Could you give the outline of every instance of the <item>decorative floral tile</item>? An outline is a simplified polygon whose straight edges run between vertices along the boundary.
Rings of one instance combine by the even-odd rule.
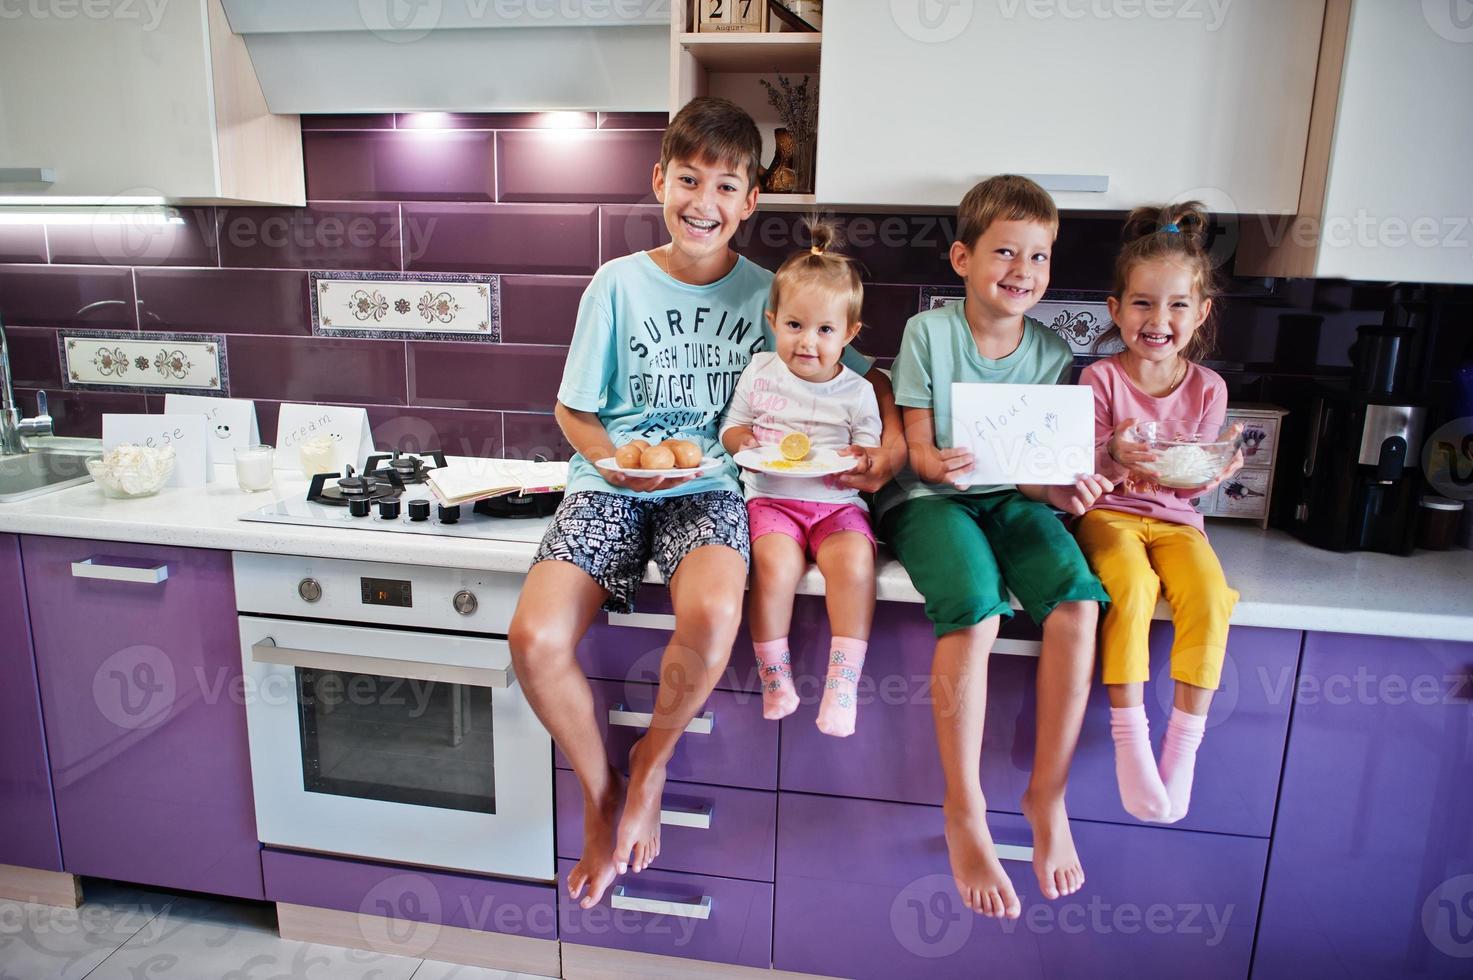
[[[384,339],[432,339],[498,342],[500,338],[500,277],[493,275],[360,272],[311,272],[312,329],[316,335]]]
[[[228,371],[224,340],[219,334],[143,333],[133,331],[58,331],[58,342],[64,374],[63,388],[141,392],[182,392],[223,395],[228,393]]]
[[[1115,353],[1124,348],[1102,295],[1090,292],[1055,290],[1046,293],[1044,298],[1028,314],[1043,322],[1067,342],[1074,354],[1102,356]],[[921,310],[935,309],[964,299],[964,290],[956,287],[924,287],[921,292]]]

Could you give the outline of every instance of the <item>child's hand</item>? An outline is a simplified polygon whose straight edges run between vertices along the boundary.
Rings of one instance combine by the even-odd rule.
[[[1192,491],[1190,496],[1194,497],[1203,496],[1212,490],[1229,477],[1233,475],[1243,467],[1245,460],[1243,451],[1240,446],[1225,469],[1210,483],[1201,489]],[[1229,432],[1229,439],[1236,439],[1241,432],[1243,427],[1241,423],[1234,423]]]
[[[828,479],[829,485],[866,492],[876,492],[890,479],[891,475],[888,470],[883,450],[879,447],[866,447],[853,444],[836,451],[841,456],[855,457],[858,461],[853,469]]]
[[[1155,460],[1157,454],[1136,438],[1134,429],[1140,420],[1136,418],[1129,418],[1117,424],[1108,445],[1108,453],[1115,461],[1128,469],[1136,469],[1142,463],[1147,463]]]
[[[1075,516],[1082,516],[1098,498],[1114,489],[1113,482],[1099,474],[1088,474],[1079,476],[1074,485],[1052,485],[1045,488],[1044,498],[1046,502],[1058,509]]]
[[[694,474],[670,477],[634,477],[618,471],[595,466],[605,481],[612,485],[622,487],[636,493],[647,493],[661,490],[682,484],[694,478]]]
[[[966,475],[974,466],[974,454],[966,448],[940,449],[934,446],[914,447],[920,449],[921,459],[911,461],[922,481],[935,484],[948,484],[959,490],[967,490],[971,484]]]

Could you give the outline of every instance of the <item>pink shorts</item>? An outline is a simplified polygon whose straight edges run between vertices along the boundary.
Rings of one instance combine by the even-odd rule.
[[[817,551],[829,535],[841,531],[854,531],[863,534],[874,547],[875,538],[865,509],[853,503],[835,504],[777,498],[760,497],[747,500],[751,540],[755,541],[767,533],[784,533],[805,548],[808,555],[816,558]]]

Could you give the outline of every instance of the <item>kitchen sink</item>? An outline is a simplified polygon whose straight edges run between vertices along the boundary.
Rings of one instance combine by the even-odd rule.
[[[16,502],[91,481],[91,477],[85,466],[85,458],[102,454],[100,440],[62,437],[46,437],[30,440],[30,447],[27,453],[0,456],[0,504]]]

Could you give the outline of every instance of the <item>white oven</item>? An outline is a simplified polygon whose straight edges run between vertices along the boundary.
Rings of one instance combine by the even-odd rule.
[[[554,877],[551,741],[517,686],[505,637],[521,576],[384,563],[238,553],[233,556],[258,833],[265,844],[409,864],[549,881]]]

